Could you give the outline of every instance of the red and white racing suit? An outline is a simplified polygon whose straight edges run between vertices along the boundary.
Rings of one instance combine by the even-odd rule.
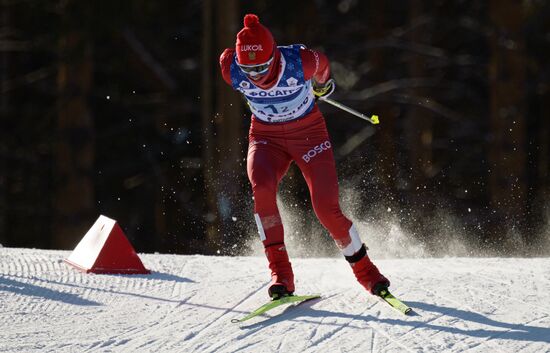
[[[264,122],[252,115],[249,133],[249,144],[247,162],[247,172],[253,190],[255,215],[260,231],[260,235],[265,246],[284,242],[283,226],[276,201],[276,197],[279,183],[293,161],[297,164],[303,174],[308,186],[314,211],[322,224],[330,233],[339,247],[343,249],[351,244],[350,231],[353,223],[343,215],[339,205],[338,184],[332,145],[322,114],[315,103],[312,111],[301,118],[280,123],[272,123]],[[304,80],[314,80],[320,83],[326,82],[330,76],[329,62],[324,54],[307,49],[300,49]],[[226,49],[221,56],[220,61],[223,78],[231,86],[230,64],[234,57],[234,49]],[[274,84],[279,74],[275,69],[256,86],[268,88]],[[355,244],[347,256],[357,251],[361,244]],[[273,67],[278,68],[277,60],[280,55],[276,50]]]

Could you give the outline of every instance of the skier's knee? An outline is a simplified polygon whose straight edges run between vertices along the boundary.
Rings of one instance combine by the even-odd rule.
[[[276,200],[276,195],[277,191],[276,184],[270,181],[257,181],[252,186],[253,193],[255,200]]]

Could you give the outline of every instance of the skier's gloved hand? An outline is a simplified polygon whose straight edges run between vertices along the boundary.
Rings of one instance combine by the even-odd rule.
[[[313,92],[316,100],[322,97],[327,97],[334,92],[335,88],[335,83],[334,79],[329,79],[326,83],[322,84],[320,84],[313,80]]]

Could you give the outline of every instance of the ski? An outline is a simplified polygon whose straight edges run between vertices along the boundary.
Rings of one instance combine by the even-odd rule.
[[[278,299],[271,300],[271,301],[261,306],[244,317],[240,319],[232,319],[231,322],[234,323],[238,323],[246,321],[262,314],[273,309],[282,305],[296,303],[300,303],[322,297],[319,295],[304,295],[300,296],[296,295],[291,295],[289,296],[285,296]]]
[[[400,312],[406,315],[412,312],[412,308],[402,302],[394,296],[386,289],[381,289],[378,296],[385,302]]]

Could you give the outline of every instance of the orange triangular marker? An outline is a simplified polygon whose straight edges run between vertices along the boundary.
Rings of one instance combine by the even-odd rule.
[[[105,216],[101,215],[76,247],[69,257],[64,261],[67,263],[86,273],[109,274],[148,274],[151,272],[146,269],[122,230],[116,221]]]

